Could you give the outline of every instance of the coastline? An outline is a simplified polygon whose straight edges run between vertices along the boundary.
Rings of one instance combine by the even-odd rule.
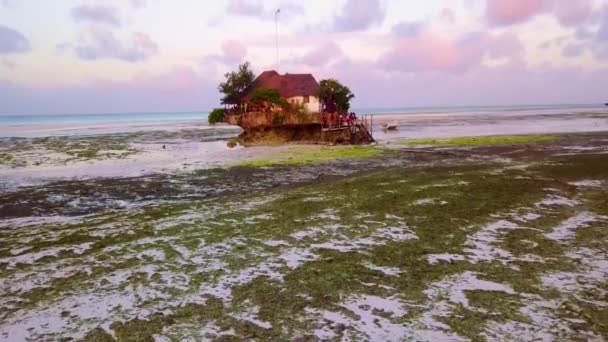
[[[0,153],[13,161],[0,164],[0,176],[5,187],[39,184],[62,179],[91,179],[101,177],[133,177],[157,173],[191,172],[196,170],[230,166],[239,162],[265,157],[274,153],[287,150],[296,145],[243,147],[231,148],[227,147],[228,138],[237,136],[242,131],[238,127],[223,125],[210,126],[203,120],[190,121],[114,123],[71,125],[35,125],[0,128],[0,135],[20,135],[27,138],[0,138]],[[373,134],[378,142],[376,146],[393,146],[404,140],[433,138],[438,139],[446,138],[505,135],[554,134],[597,132],[608,132],[608,112],[549,114],[471,115],[403,114],[374,116]],[[397,131],[386,132],[381,129],[381,124],[396,121],[399,127]],[[78,158],[82,147],[93,148],[92,157]],[[319,147],[303,145],[310,150]]]
[[[469,126],[485,124],[489,126],[504,123],[511,125],[524,121],[536,124],[544,124],[540,121],[550,123],[553,127],[551,131],[542,132],[537,129],[533,132],[527,132],[523,126],[520,134],[541,133],[556,133],[583,132],[587,129],[596,130],[593,126],[608,127],[608,110],[599,108],[591,111],[578,110],[574,111],[515,111],[495,113],[489,112],[470,113],[472,112],[403,113],[379,114],[362,114],[374,117],[374,130],[379,131],[382,124],[396,120],[402,128],[422,128],[439,125],[444,126]],[[51,124],[5,125],[0,127],[0,138],[17,137],[35,137],[73,135],[88,135],[130,133],[141,131],[152,131],[156,130],[173,131],[188,129],[204,129],[210,127],[204,117],[199,120],[136,121],[127,122],[73,123]],[[226,128],[231,126],[219,124],[212,127],[221,128]],[[510,127],[510,133],[506,132],[503,134],[519,134]],[[565,127],[558,127],[562,122]],[[465,134],[456,132],[452,134]],[[417,135],[413,138],[423,137]],[[575,125],[571,125],[575,119]],[[429,138],[434,136],[424,136]]]
[[[602,322],[605,299],[608,208],[606,204],[608,137],[608,133],[565,134],[527,143],[496,145],[412,147],[398,144],[348,147],[293,146],[242,148],[217,153],[237,164],[246,159],[236,155],[253,152],[256,159],[274,151],[288,151],[276,164],[264,162],[226,168],[176,170],[125,178],[125,163],[144,166],[131,158],[145,153],[92,161],[82,160],[53,167],[91,172],[85,177],[0,190],[0,233],[6,243],[0,246],[1,287],[0,340],[53,339],[118,340],[135,335],[147,340],[219,339],[228,335],[236,339],[288,340],[295,335],[321,340],[345,338],[356,340],[466,340],[484,336],[499,340],[568,339],[599,339],[608,332]],[[223,144],[222,140],[192,143],[193,137],[210,133],[208,129],[189,132],[122,136],[122,144],[134,139],[159,149],[156,153],[179,154],[173,148],[194,144],[184,155],[197,155],[204,144]],[[65,149],[65,154],[80,159],[88,146],[121,148],[113,139],[41,140],[39,146]],[[384,153],[360,153],[316,163],[312,160],[297,161],[310,150],[377,149],[392,148]],[[115,164],[118,174],[108,178],[90,177],[100,164]]]

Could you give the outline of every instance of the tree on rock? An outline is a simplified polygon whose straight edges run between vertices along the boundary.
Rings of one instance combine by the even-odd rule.
[[[240,100],[242,95],[247,88],[251,86],[254,80],[255,76],[250,67],[250,62],[246,62],[238,66],[238,71],[233,71],[225,74],[226,81],[219,84],[218,88],[219,92],[223,94],[221,101],[222,104],[227,104],[241,106]]]
[[[334,79],[329,79],[320,81],[320,86],[319,97],[322,105],[325,112],[334,112],[347,113],[350,109],[350,102],[355,96],[348,87],[342,84],[338,81]]]

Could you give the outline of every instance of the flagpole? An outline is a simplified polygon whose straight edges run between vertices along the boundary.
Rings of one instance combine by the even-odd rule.
[[[278,16],[280,13],[280,9],[277,9],[276,13],[275,11],[275,33],[276,53],[276,67],[278,73],[279,71],[279,58],[278,33]]]

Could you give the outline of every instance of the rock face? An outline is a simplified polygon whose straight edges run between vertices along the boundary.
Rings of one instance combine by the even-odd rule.
[[[321,114],[317,113],[294,113],[250,112],[248,113],[227,115],[224,121],[225,122],[232,125],[238,125],[246,131],[250,129],[256,129],[273,127],[316,124],[321,125],[322,121]]]
[[[343,129],[328,131],[324,131],[322,125],[322,117],[320,113],[279,113],[251,112],[249,113],[227,115],[224,120],[225,123],[232,125],[237,125],[244,129],[244,133],[239,137],[240,141],[246,145],[267,144],[279,144],[293,142],[319,144],[364,144],[370,142],[366,133],[360,130],[351,133],[351,128],[347,127]]]
[[[259,112],[249,112],[242,114],[234,114],[226,116],[224,122],[233,125],[237,125],[244,129],[244,133],[239,137],[241,142],[246,145],[267,144],[279,144],[291,142],[312,143],[320,143],[322,139],[321,135],[322,129],[320,113],[293,113]]]

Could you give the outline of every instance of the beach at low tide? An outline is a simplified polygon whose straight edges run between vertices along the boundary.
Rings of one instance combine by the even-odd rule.
[[[241,129],[222,125],[211,127],[201,121],[32,125],[0,128],[0,259],[0,341],[82,339],[89,341],[138,340],[209,340],[222,339],[283,340],[547,340],[600,339],[608,336],[605,318],[608,271],[607,240],[608,200],[608,113],[599,111],[571,113],[447,114],[375,115],[373,132],[378,144],[357,147],[305,145],[230,147],[226,145]],[[397,132],[383,132],[382,123],[398,121]],[[461,140],[441,140],[461,137],[480,137]],[[487,135],[511,136],[487,139]]]
[[[107,177],[131,177],[155,173],[180,172],[229,166],[242,161],[260,158],[290,148],[286,146],[227,147],[228,140],[243,132],[239,127],[223,125],[209,126],[203,119],[183,121],[122,122],[21,125],[0,127],[0,153],[11,160],[0,164],[0,177],[5,185],[35,184],[49,180]],[[482,136],[597,132],[608,131],[608,110],[598,109],[587,112],[572,112],[558,113],[554,111],[489,113],[444,113],[367,115],[369,122],[373,122],[373,133],[379,147],[411,139],[469,137]],[[98,145],[88,147],[97,153],[76,159],[66,151],[75,154],[83,144]],[[395,121],[399,128],[394,131],[384,131],[381,125]],[[121,150],[103,151],[99,149],[116,148],[117,144]],[[49,140],[58,140],[59,144],[49,144]],[[308,145],[311,150],[319,146]]]

